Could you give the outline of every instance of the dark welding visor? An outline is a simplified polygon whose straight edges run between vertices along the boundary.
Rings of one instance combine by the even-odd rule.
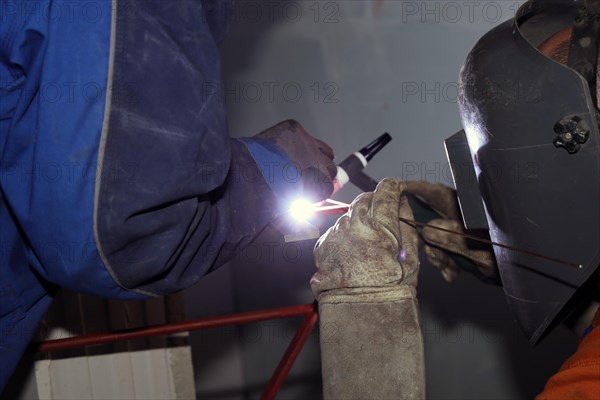
[[[573,25],[583,1],[529,1],[521,7],[514,18],[500,25],[485,35],[471,51],[460,73],[459,107],[464,130],[446,140],[446,146],[467,228],[489,229],[491,240],[504,246],[493,246],[507,299],[518,322],[532,343],[536,343],[567,311],[575,294],[595,272],[600,262],[600,145],[596,112],[587,81],[576,71],[544,55],[537,48],[544,40]]]

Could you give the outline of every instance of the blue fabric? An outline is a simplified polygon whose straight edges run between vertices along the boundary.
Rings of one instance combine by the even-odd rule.
[[[0,20],[0,392],[5,384],[58,287],[112,298],[139,299],[186,289],[248,244],[276,215],[277,199],[261,174],[250,179],[242,172],[260,169],[251,154],[241,142],[229,138],[222,98],[211,88],[220,87],[220,68],[216,43],[226,30],[221,19],[209,17],[198,0],[174,0],[117,1],[115,10],[109,0],[3,0]],[[281,153],[271,147],[258,158],[265,166],[271,156],[275,163],[282,163]],[[111,56],[111,27],[114,33],[114,52]],[[275,184],[276,190],[290,190]]]
[[[284,212],[288,209],[290,200],[302,193],[302,183],[296,167],[284,153],[284,152],[271,142],[258,138],[242,138],[240,139],[246,146],[256,162],[265,180],[271,188],[278,198],[280,207],[279,212]]]
[[[51,301],[54,290],[54,286],[44,282],[28,265],[28,249],[23,241],[14,217],[8,208],[0,191],[0,336],[0,394],[21,356]]]
[[[98,146],[104,115],[110,36],[111,12],[110,2],[81,1],[72,13],[64,14],[77,3],[45,0],[30,2],[10,2],[15,13],[2,22],[2,44],[12,44],[2,49],[3,75],[0,79],[5,90],[1,105],[2,125],[1,160],[2,184],[5,200],[21,232],[19,240],[27,243],[27,263],[42,279],[78,291],[119,298],[141,298],[121,289],[110,276],[97,253],[93,229],[94,192],[97,175]],[[54,21],[50,17],[59,11],[63,20]]]
[[[1,390],[48,306],[57,285],[89,293],[120,298],[144,298],[138,294],[122,290],[110,276],[97,254],[93,230],[93,203],[99,138],[104,112],[111,14],[110,2],[78,2],[41,0],[31,1],[3,1],[0,25],[0,169],[0,246],[2,257],[0,264],[1,309],[0,316],[0,385]]]
[[[190,287],[215,266],[217,259],[226,259],[221,254],[226,243],[233,243],[232,234],[238,239],[245,235],[237,230],[256,232],[265,221],[260,220],[239,226],[236,208],[245,201],[243,196],[231,197],[237,186],[250,186],[249,182],[239,181],[230,187],[232,159],[236,157],[228,132],[222,96],[212,89],[220,86],[220,63],[213,30],[204,20],[202,2],[190,0],[167,1],[161,0],[148,0],[131,3],[117,3],[117,15],[131,13],[134,17],[132,23],[117,17],[112,80],[112,88],[123,88],[128,98],[113,90],[110,100],[110,116],[104,138],[101,172],[104,177],[97,189],[96,217],[97,225],[97,242],[108,270],[121,286],[140,293],[160,295]],[[116,174],[128,168],[132,174]],[[244,192],[251,193],[256,189],[248,188]],[[253,163],[250,158],[243,161]]]
[[[253,240],[277,214],[278,201],[272,190],[287,191],[294,186],[278,180],[267,183],[261,173],[247,175],[269,165],[287,165],[289,161],[278,148],[253,141],[230,140],[222,97],[212,89],[220,86],[220,68],[216,41],[225,33],[224,19],[210,18],[199,0],[174,0],[117,1],[113,10],[111,1],[63,0],[6,0],[1,3],[0,27],[0,392],[13,370],[58,287],[106,297],[136,299],[176,292],[194,284],[203,276],[230,259]],[[111,28],[114,51],[111,57]]]
[[[209,18],[200,0],[117,1],[113,10],[111,1],[7,0],[1,3],[0,29],[0,392],[59,286],[90,294],[123,299],[139,299],[186,289],[248,245],[276,215],[278,201],[272,190],[288,190],[277,182],[267,183],[260,173],[248,176],[247,172],[261,170],[247,146],[229,138],[224,106],[213,88],[220,87],[220,68],[216,42],[225,32],[224,19]],[[288,163],[277,148],[252,146],[261,165]],[[111,28],[115,48],[111,58]]]

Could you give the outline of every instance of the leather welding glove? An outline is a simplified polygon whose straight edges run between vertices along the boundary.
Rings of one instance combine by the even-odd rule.
[[[424,252],[430,262],[439,270],[446,281],[451,282],[455,280],[461,269],[453,259],[450,254],[457,254],[471,261],[475,265],[469,271],[485,282],[497,284],[501,283],[492,247],[464,237],[465,231],[456,193],[454,189],[439,183],[434,184],[426,181],[407,181],[405,191],[416,196],[427,205],[439,213],[443,217],[429,221],[422,231]],[[436,226],[447,231],[435,229]]]
[[[240,139],[246,146],[257,163],[263,176],[281,203],[285,207],[290,199],[301,196],[309,200],[316,201],[325,199],[333,193],[333,181],[337,172],[337,168],[333,161],[334,157],[334,152],[327,144],[311,136],[296,120],[286,120],[271,127],[250,138]]]
[[[415,399],[425,398],[423,345],[416,291],[417,277],[419,268],[417,230],[410,225],[400,222],[399,217],[413,220],[413,213],[403,193],[406,184],[396,179],[388,178],[381,181],[374,192],[364,193],[356,198],[347,212],[317,242],[314,253],[317,270],[311,280],[312,290],[319,303],[323,383],[325,399]]]

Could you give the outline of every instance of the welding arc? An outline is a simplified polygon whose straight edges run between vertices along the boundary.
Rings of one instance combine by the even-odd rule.
[[[399,220],[416,228],[417,226],[428,227],[442,231],[462,236],[469,239],[490,245],[497,246],[508,249],[512,251],[523,253],[532,256],[548,260],[556,263],[563,264],[580,269],[583,269],[582,265],[566,261],[553,257],[540,254],[524,249],[522,249],[508,245],[495,242],[472,235],[447,229],[424,223],[400,217]]]

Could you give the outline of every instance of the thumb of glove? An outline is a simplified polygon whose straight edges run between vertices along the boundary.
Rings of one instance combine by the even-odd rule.
[[[424,249],[429,260],[442,274],[447,281],[453,281],[461,269],[466,269],[477,277],[487,282],[500,284],[500,278],[491,246],[466,238],[457,196],[455,190],[439,183],[435,184],[424,181],[408,181],[406,191],[416,195],[424,203],[438,212],[442,218],[432,220],[423,228],[422,237],[426,243]],[[456,254],[472,262],[464,262],[458,257],[456,262],[451,258],[451,253]]]

